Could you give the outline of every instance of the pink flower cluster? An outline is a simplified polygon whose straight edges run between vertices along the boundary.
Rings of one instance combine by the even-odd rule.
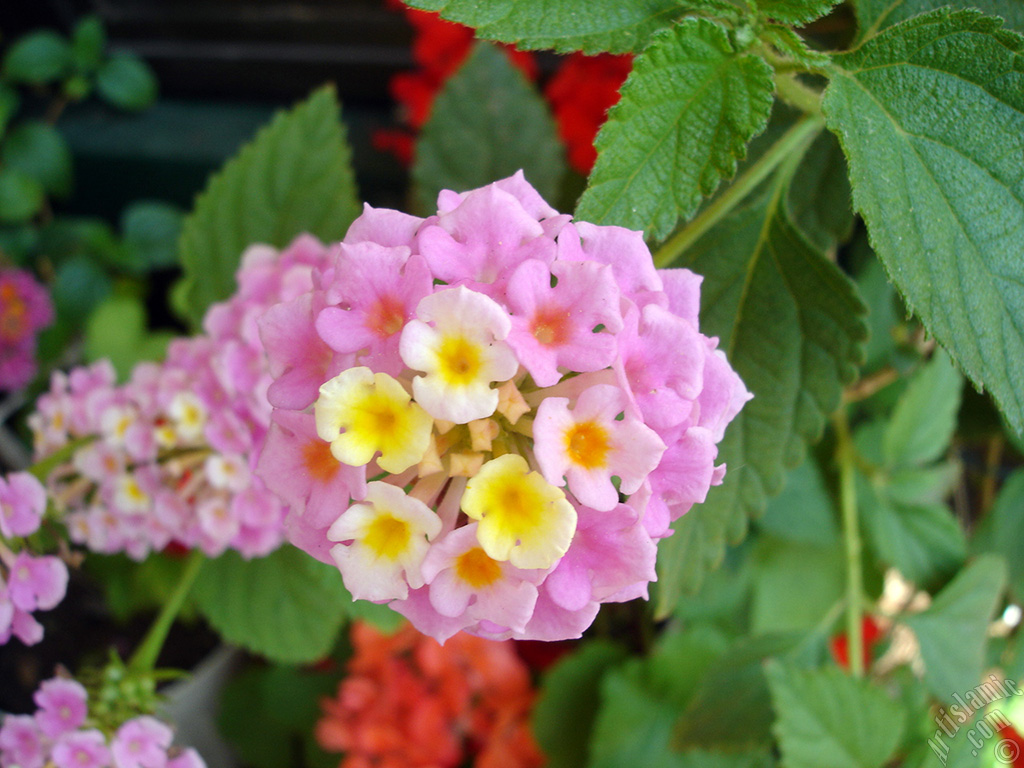
[[[272,382],[257,331],[256,318],[272,305],[306,294],[312,287],[312,270],[325,264],[326,249],[313,238],[303,237],[282,253],[265,246],[254,246],[245,253],[238,277],[239,291],[229,300],[211,307],[204,320],[204,334],[171,343],[165,363],[138,365],[127,383],[118,386],[112,366],[104,362],[54,375],[50,391],[38,399],[37,412],[30,418],[39,459],[73,448],[71,458],[47,477],[52,499],[66,518],[72,540],[100,553],[124,552],[137,560],[174,542],[216,556],[229,547],[251,558],[269,553],[283,542],[285,508],[253,473],[257,453],[269,425],[270,411],[265,392]]]
[[[520,174],[474,191],[440,193],[437,215],[424,219],[368,206],[314,277],[314,289],[267,311],[259,323],[275,379],[267,394],[276,409],[257,472],[291,507],[290,538],[307,552],[338,567],[353,597],[389,604],[425,633],[442,640],[462,630],[490,638],[563,639],[581,635],[603,603],[645,597],[655,574],[656,541],[725,474],[714,462],[722,432],[750,395],[712,339],[698,332],[699,277],[684,269],[656,270],[640,232],[574,221],[551,208]]]
[[[5,644],[13,635],[27,645],[38,643],[43,637],[43,628],[33,615],[36,610],[51,610],[64,599],[68,581],[67,566],[58,556],[35,556],[31,554],[24,539],[38,530],[46,507],[45,491],[37,479],[28,473],[18,472],[0,478],[0,645]]]
[[[54,318],[54,309],[47,290],[27,272],[14,268],[0,269],[0,390],[11,390],[18,389],[28,384],[36,373],[36,337],[40,330],[52,323]]]
[[[42,683],[33,696],[38,708],[33,715],[7,715],[0,727],[0,768],[41,768],[52,765],[58,768],[205,768],[205,763],[195,750],[172,747],[173,732],[166,724],[149,715],[134,717],[107,732],[89,719],[87,691],[81,684],[72,679],[56,677]]]

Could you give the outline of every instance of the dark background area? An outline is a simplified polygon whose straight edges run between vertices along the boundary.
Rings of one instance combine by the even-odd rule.
[[[67,34],[81,17],[93,13],[105,23],[109,51],[128,51],[141,57],[154,69],[161,89],[157,105],[135,116],[117,112],[91,100],[69,108],[59,122],[75,156],[75,192],[62,207],[71,212],[117,218],[124,206],[138,199],[159,199],[189,208],[208,176],[281,107],[289,106],[326,82],[334,83],[341,99],[362,197],[373,204],[404,207],[406,172],[396,160],[371,148],[370,137],[376,129],[394,125],[394,112],[387,85],[393,74],[411,67],[410,43],[413,35],[400,10],[380,0],[6,0],[0,3],[0,48],[28,31],[46,27]]]

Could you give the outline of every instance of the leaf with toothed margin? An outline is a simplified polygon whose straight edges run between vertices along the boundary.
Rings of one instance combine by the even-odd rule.
[[[404,0],[407,5],[415,9],[438,12],[444,19],[473,27],[480,38],[515,44],[521,50],[550,48],[562,53],[579,50],[592,55],[600,52],[623,53],[642,50],[655,30],[669,25],[689,10],[692,3],[684,3],[679,0],[587,0],[584,4],[577,0],[490,0],[484,4],[476,0]]]
[[[774,86],[771,67],[759,56],[738,52],[724,27],[706,19],[689,19],[653,37],[651,45],[635,60],[633,72],[621,89],[621,101],[614,107],[594,143],[599,155],[576,211],[577,219],[643,230],[648,238],[662,239],[672,231],[679,219],[692,217],[704,197],[713,193],[721,181],[734,175],[738,160],[744,157],[748,141],[764,129],[772,106]]]
[[[850,53],[834,57],[835,67],[822,104],[829,128],[838,135],[849,163],[854,208],[863,215],[873,247],[909,307],[975,384],[990,391],[1014,431],[1024,431],[1024,260],[1020,259],[1024,235],[1024,37],[1001,28],[1001,21],[971,10],[955,12],[946,9],[919,16],[886,29]]]
[[[177,289],[184,305],[178,307],[198,329],[208,305],[229,297],[236,289],[235,274],[243,249],[254,243],[264,243],[283,249],[298,235],[307,231],[324,241],[339,240],[360,211],[349,150],[334,88],[324,86],[291,110],[282,112],[212,178],[184,222],[179,242],[184,276]]]
[[[754,396],[727,429],[717,457],[729,467],[722,486],[711,490],[707,499],[673,524],[675,534],[659,545],[658,615],[670,615],[683,592],[696,591],[707,571],[719,565],[727,541],[736,542],[745,535],[749,519],[760,514],[770,496],[780,493],[787,470],[802,461],[807,443],[820,437],[826,418],[839,403],[842,386],[855,378],[866,338],[865,309],[851,281],[804,238],[791,223],[782,200],[786,188],[781,177],[728,216],[693,245],[674,266],[685,266],[703,275],[701,319],[702,333],[720,338],[720,347]]]

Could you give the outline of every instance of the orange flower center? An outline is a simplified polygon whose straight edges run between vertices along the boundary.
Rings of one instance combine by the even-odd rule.
[[[455,564],[455,570],[459,579],[476,589],[488,586],[501,578],[502,574],[500,564],[491,558],[479,546],[466,551],[457,558]]]
[[[607,429],[601,425],[592,421],[586,421],[574,425],[565,435],[565,441],[566,449],[572,461],[585,469],[591,469],[605,466],[607,457],[611,447],[609,436]]]

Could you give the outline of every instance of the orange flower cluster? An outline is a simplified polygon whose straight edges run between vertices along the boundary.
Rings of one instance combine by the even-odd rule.
[[[315,730],[317,741],[326,750],[346,753],[339,768],[445,768],[469,764],[477,768],[536,768],[545,762],[530,733],[529,716],[534,697],[527,668],[517,656],[510,642],[495,642],[460,633],[443,646],[409,626],[388,637],[367,624],[356,623],[352,632],[354,652],[336,698],[322,701],[323,715]]]

